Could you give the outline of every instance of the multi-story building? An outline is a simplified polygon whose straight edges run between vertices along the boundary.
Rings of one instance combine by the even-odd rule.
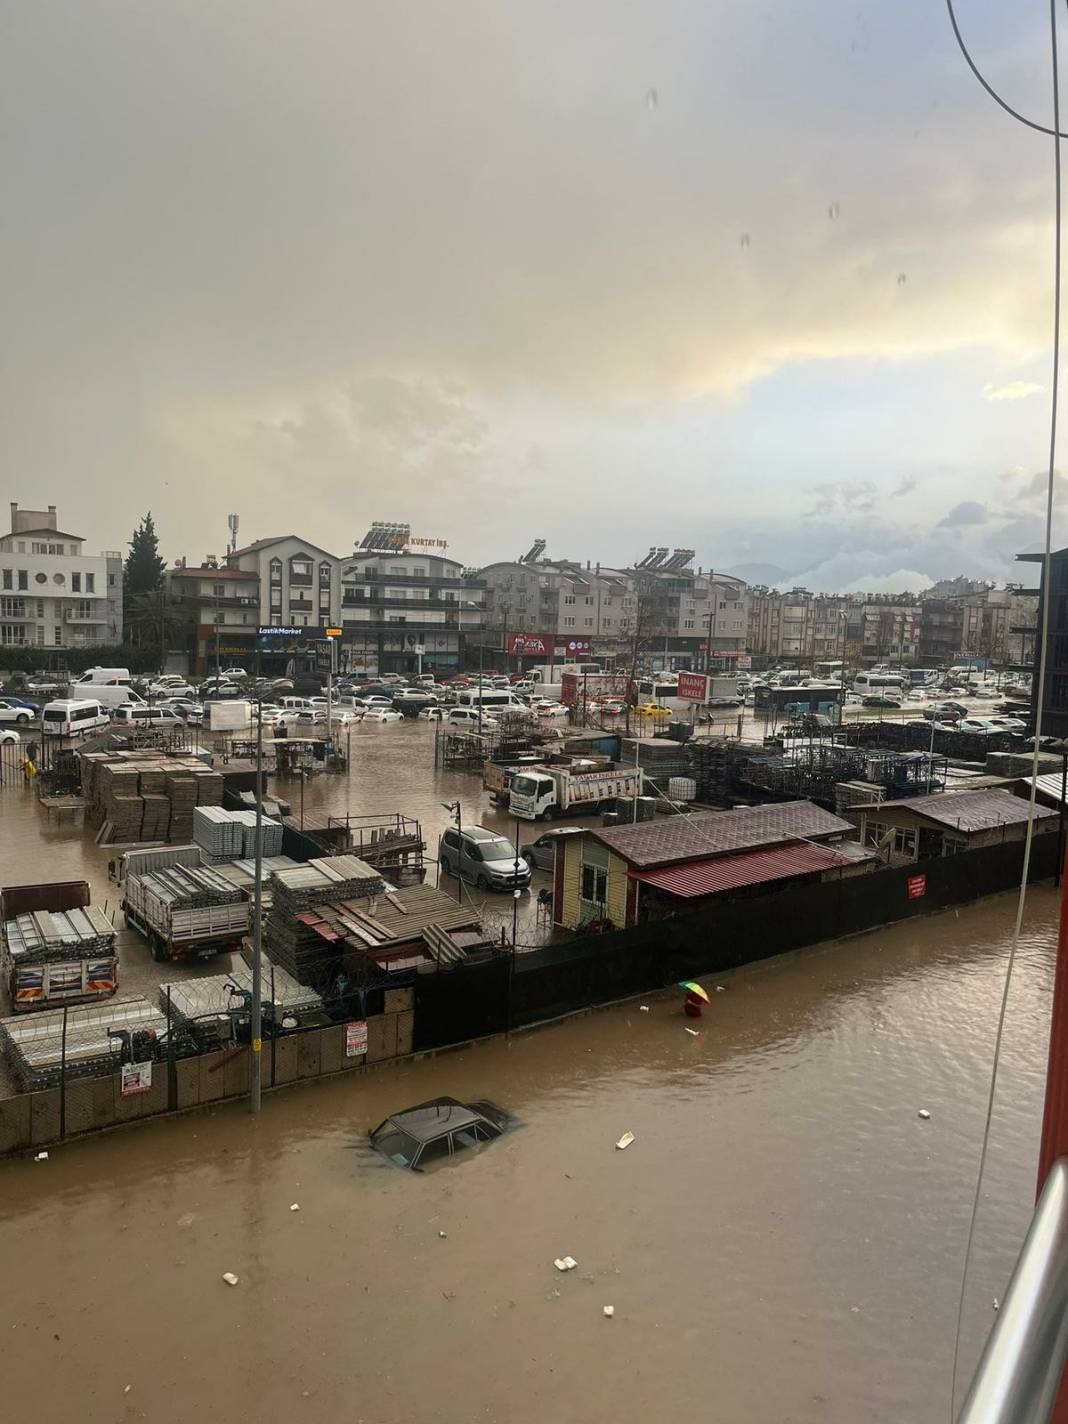
[[[466,643],[481,638],[485,614],[485,581],[456,560],[425,552],[360,548],[341,562],[341,621],[344,631],[341,651],[344,665],[350,670],[379,675],[390,672],[412,674],[423,671],[446,673],[460,670]]]
[[[206,675],[236,663],[247,670],[257,648],[257,626],[260,621],[260,589],[257,575],[211,563],[192,568],[180,562],[165,573],[168,603],[173,614],[184,622],[191,674]]]
[[[996,665],[1028,663],[1037,609],[1037,598],[1014,585],[999,589],[990,584],[963,579],[942,582],[921,595],[921,660],[948,666],[962,657],[981,657]]]
[[[265,626],[306,627],[312,630],[340,624],[342,591],[341,583],[342,563],[341,558],[293,534],[257,540],[229,554],[226,567],[254,576],[258,583],[258,622]]]
[[[516,634],[536,638],[545,649],[577,642],[587,644],[587,652],[604,655],[629,634],[637,603],[626,574],[618,570],[563,560],[520,561],[493,563],[480,571],[485,587],[487,636],[503,654]]]
[[[670,667],[702,667],[711,647],[715,667],[731,666],[746,648],[746,586],[739,580],[689,566],[694,551],[655,549],[634,568],[618,569],[595,563],[540,558],[541,543],[524,559],[491,564],[481,571],[486,584],[487,626],[497,648],[510,653],[517,635],[540,648],[545,661],[564,660],[578,652],[605,661],[631,656],[636,638],[642,658]]]
[[[123,643],[123,603],[122,554],[108,551],[94,557],[84,551],[84,537],[60,530],[56,506],[50,505],[45,511],[21,509],[11,502],[11,531],[0,539],[0,647],[80,648]]]

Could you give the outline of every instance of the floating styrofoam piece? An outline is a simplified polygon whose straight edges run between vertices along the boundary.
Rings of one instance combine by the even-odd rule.
[[[50,1154],[44,1150],[36,1154],[34,1160],[38,1162],[48,1160]]]
[[[615,1310],[614,1306],[610,1305],[605,1305],[603,1308],[603,1315],[608,1318],[612,1318],[614,1316]]]
[[[301,1208],[299,1204],[295,1202],[290,1205],[290,1212],[299,1212]]]
[[[563,1272],[571,1271],[577,1267],[578,1263],[574,1258],[569,1255],[554,1260],[554,1264],[557,1270]]]
[[[920,1109],[917,1116],[922,1120],[929,1120],[931,1116],[930,1110]]]
[[[650,1009],[648,1005],[639,1005],[639,1011],[644,1012],[650,1012]]]
[[[234,1287],[238,1285],[239,1281],[239,1277],[235,1274],[231,1272],[225,1272],[222,1276],[223,1281],[230,1286]]]
[[[616,1143],[617,1150],[625,1150],[635,1139],[635,1134],[630,1131],[626,1131]]]
[[[687,1026],[684,1026],[686,1032],[692,1036],[698,1036],[698,1031]]]

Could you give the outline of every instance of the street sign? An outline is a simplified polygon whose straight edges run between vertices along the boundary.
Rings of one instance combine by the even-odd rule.
[[[345,1037],[346,1057],[366,1055],[368,1042],[368,1026],[366,1021],[355,1021],[345,1025]]]
[[[908,878],[907,883],[907,894],[909,899],[917,899],[925,897],[926,893],[926,875],[916,875]]]
[[[151,1090],[152,1082],[152,1061],[124,1064],[121,1070],[121,1093],[123,1097],[147,1092]]]
[[[259,637],[309,637],[309,629],[301,627],[279,626],[271,625],[269,626],[259,626],[257,632]]]
[[[679,672],[678,677],[677,694],[680,699],[704,705],[707,701],[709,694],[709,679],[707,675],[687,672]]]
[[[343,635],[343,628],[339,627],[325,627],[324,632],[325,636],[332,639],[337,638],[341,638]]]

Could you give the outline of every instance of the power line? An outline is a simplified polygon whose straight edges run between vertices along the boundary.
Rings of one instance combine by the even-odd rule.
[[[1014,119],[1035,131],[1051,136],[1068,137],[1068,133],[1059,130],[1059,117],[1054,118],[1054,128],[1050,128],[1028,118],[1010,105],[997,92],[984,76],[970,54],[959,27],[953,5],[953,0],[946,0],[950,21],[957,43],[966,62],[978,82],[994,101]]]
[[[1024,124],[1053,138],[1055,193],[1052,381],[1041,617],[1042,621],[1031,783],[1021,877],[1013,933],[997,1021],[983,1133],[965,1250],[957,1314],[950,1396],[951,1420],[956,1418],[956,1397],[960,1346],[966,1288],[991,1131],[993,1110],[1009,995],[1025,910],[1036,801],[1048,649],[1053,511],[1057,430],[1060,345],[1062,198],[1060,138],[1067,136],[1060,129],[1060,116],[1056,0],[1050,0],[1050,33],[1053,109],[1053,128],[1047,128],[1023,117],[1003,101],[989,85],[967,53],[953,14],[952,0],[947,0],[951,21],[963,54],[978,81],[1009,114]]]

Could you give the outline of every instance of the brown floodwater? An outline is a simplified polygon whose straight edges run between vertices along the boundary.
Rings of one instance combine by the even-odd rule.
[[[729,974],[691,1037],[674,992],[611,1008],[501,1040],[269,1095],[257,1120],[236,1104],[52,1149],[47,1160],[0,1163],[0,1323],[9,1345],[4,1414],[41,1424],[149,1419],[415,1421],[639,1421],[692,1418],[808,1424],[947,1420],[956,1302],[1014,901],[1011,896],[777,959]],[[1010,1003],[992,1143],[968,1293],[962,1366],[968,1376],[1032,1211],[1057,906],[1051,889],[1033,888]],[[354,730],[352,778],[308,783],[306,804],[419,814],[435,834],[448,817],[434,803],[459,798],[485,821],[474,777],[430,777],[428,727]],[[402,1173],[368,1151],[366,1131],[388,1113],[439,1094],[491,1098],[513,1111],[523,1126],[477,1156],[426,1176]],[[19,789],[0,794],[1,882],[89,872],[103,900],[106,855],[70,827],[39,838],[36,808]],[[580,1264],[564,1276],[552,1264],[565,1253]],[[636,1135],[626,1152],[613,1147],[624,1130]]]

